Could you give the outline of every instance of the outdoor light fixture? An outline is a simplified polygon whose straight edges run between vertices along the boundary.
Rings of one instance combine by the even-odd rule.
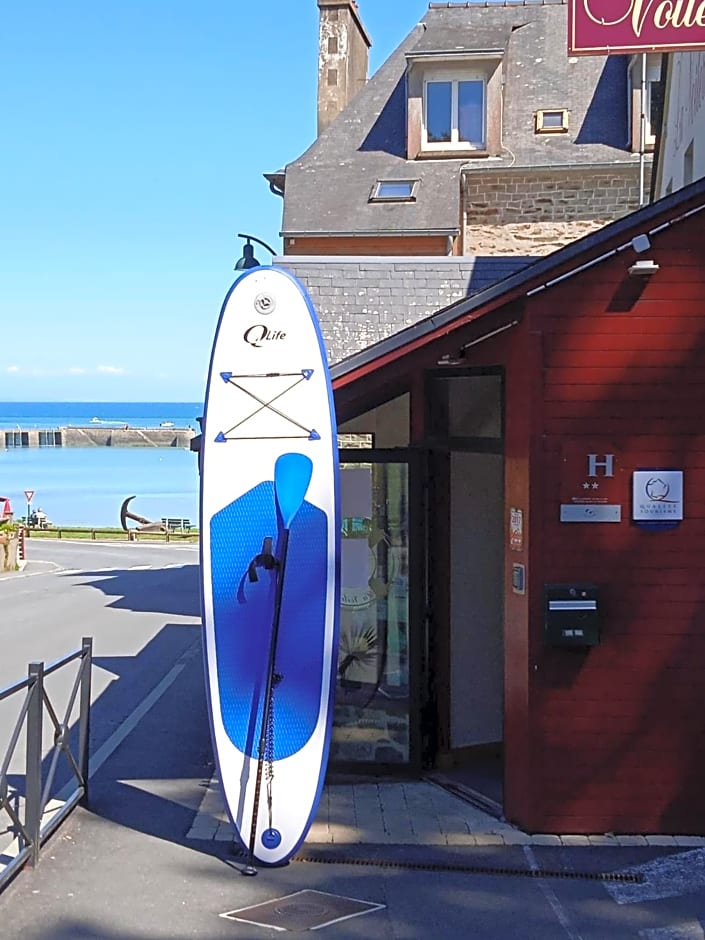
[[[657,272],[660,266],[649,258],[648,260],[638,260],[628,268],[629,276],[635,277],[650,276]]]
[[[268,244],[253,236],[241,233],[238,233],[237,238],[246,239],[245,245],[243,247],[243,254],[236,264],[233,270],[243,270],[252,268],[260,265],[254,254],[254,249],[251,243],[253,241],[264,247],[275,257],[276,253]]]
[[[632,248],[638,253],[648,250],[651,246],[651,242],[647,234],[642,233],[634,237],[631,242]]]
[[[462,348],[455,353],[443,354],[437,361],[437,366],[457,366],[464,365],[466,361],[465,350]]]

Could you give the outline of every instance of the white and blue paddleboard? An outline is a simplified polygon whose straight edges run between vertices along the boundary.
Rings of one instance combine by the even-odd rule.
[[[218,322],[209,372],[201,448],[201,557],[203,614],[210,715],[218,769],[228,811],[240,842],[258,862],[269,865],[284,864],[302,843],[315,814],[323,784],[331,734],[338,636],[340,531],[336,424],[326,355],[313,307],[301,283],[281,268],[257,266],[240,277],[229,291]]]

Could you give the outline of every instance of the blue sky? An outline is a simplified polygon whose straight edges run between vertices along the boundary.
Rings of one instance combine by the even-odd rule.
[[[315,138],[318,13],[316,0],[265,0],[256,4],[230,0],[16,0],[5,5],[0,40],[0,102],[3,130],[0,162],[0,401],[42,400],[117,401],[202,401],[211,344],[222,300],[233,279],[233,265],[242,252],[235,233],[250,232],[280,251],[281,200],[270,192],[262,173],[280,168],[303,152]],[[360,15],[372,40],[370,71],[374,72],[424,14],[427,0],[359,0]]]

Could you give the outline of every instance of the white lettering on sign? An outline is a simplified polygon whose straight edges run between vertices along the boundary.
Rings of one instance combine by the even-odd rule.
[[[600,461],[597,454],[588,454],[588,476],[594,477],[598,476],[598,469],[602,467],[604,471],[603,475],[610,477],[614,476],[613,466],[614,458],[614,454],[606,454]]]
[[[615,26],[631,18],[633,33],[640,37],[648,18],[656,29],[664,29],[670,25],[677,29],[705,25],[705,0],[631,0],[623,11],[617,12],[615,19],[607,20],[601,15],[595,14],[592,9],[592,0],[583,0],[583,6],[588,17],[597,25],[610,27]]]

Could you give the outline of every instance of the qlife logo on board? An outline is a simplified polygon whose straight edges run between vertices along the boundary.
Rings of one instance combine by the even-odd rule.
[[[255,348],[261,348],[265,342],[276,341],[282,341],[286,339],[287,334],[280,330],[270,330],[263,324],[258,324],[250,327],[246,330],[243,336],[244,341]]]

